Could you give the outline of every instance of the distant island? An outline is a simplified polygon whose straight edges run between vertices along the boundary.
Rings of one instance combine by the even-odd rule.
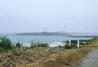
[[[70,36],[72,35],[68,33],[64,33],[54,32],[36,32],[32,33],[20,33],[15,35],[26,35],[39,36]]]
[[[0,33],[0,36],[15,35],[24,35],[37,36],[62,36],[75,37],[98,37],[98,34],[94,34],[86,33],[70,33],[66,32],[68,33],[64,32],[63,33],[61,32],[28,32],[24,33]]]
[[[96,35],[92,34],[89,34],[83,33],[84,34],[78,33],[79,34],[75,33],[67,33],[55,32],[34,32],[30,33],[18,33],[14,35],[26,35],[39,36],[63,36],[76,37],[98,37],[97,33]]]

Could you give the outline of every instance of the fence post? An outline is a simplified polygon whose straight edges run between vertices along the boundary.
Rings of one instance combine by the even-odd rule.
[[[69,46],[71,46],[71,40],[69,40]]]
[[[78,39],[77,44],[77,48],[80,48],[80,41]]]

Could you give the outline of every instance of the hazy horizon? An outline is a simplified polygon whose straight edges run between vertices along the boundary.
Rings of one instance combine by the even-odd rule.
[[[82,33],[98,33],[98,18],[97,20],[98,14],[98,0],[66,0],[1,0],[0,3],[0,33],[17,33],[34,32],[59,32]]]

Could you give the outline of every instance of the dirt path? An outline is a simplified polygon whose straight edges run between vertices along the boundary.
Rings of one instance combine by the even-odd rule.
[[[76,67],[98,67],[98,49],[95,49],[91,51],[85,58],[81,60],[80,65]]]

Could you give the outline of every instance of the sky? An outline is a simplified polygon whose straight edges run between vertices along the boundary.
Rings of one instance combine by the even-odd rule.
[[[86,33],[98,33],[98,0],[0,0],[0,33],[17,32],[69,32]]]

